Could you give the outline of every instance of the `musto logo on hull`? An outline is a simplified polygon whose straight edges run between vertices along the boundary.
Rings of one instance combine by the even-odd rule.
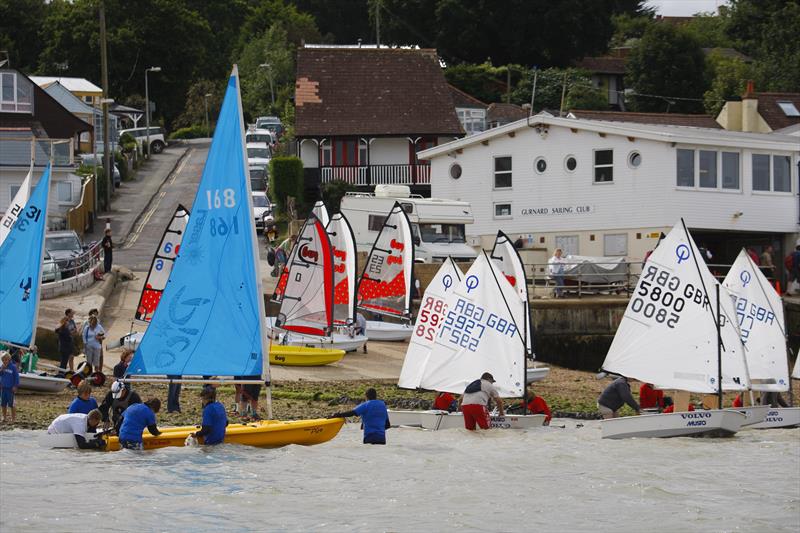
[[[708,422],[704,419],[710,419],[712,414],[708,413],[698,412],[700,413],[682,413],[681,416],[682,419],[689,419],[686,425],[688,427],[705,426]]]

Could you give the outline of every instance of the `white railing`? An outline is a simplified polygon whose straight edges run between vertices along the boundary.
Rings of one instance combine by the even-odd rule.
[[[73,154],[74,150],[73,139],[61,139],[39,138],[24,136],[5,135],[0,137],[3,147],[0,156],[0,165],[28,166],[33,158],[35,166],[44,166],[50,161],[59,166],[70,166],[74,164]]]
[[[327,183],[334,180],[341,180],[354,185],[373,185],[386,184],[399,185],[430,184],[430,165],[394,164],[387,165],[355,166],[321,167],[320,174],[322,183]]]

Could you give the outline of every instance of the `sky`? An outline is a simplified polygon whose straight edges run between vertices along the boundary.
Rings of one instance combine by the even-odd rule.
[[[728,0],[647,0],[646,5],[658,8],[658,14],[665,16],[690,16],[699,12],[716,12],[719,6],[728,4]]]

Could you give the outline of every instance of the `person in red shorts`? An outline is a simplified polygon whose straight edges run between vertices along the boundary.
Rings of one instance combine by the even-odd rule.
[[[468,430],[476,430],[476,425],[483,429],[489,429],[490,425],[489,413],[487,408],[489,400],[493,399],[497,405],[498,411],[500,416],[505,416],[503,404],[497,391],[493,385],[495,381],[491,373],[485,372],[480,379],[474,381],[467,386],[459,402],[459,406],[463,414],[465,428]]]
[[[454,404],[456,402],[455,398],[451,393],[447,392],[440,392],[436,397],[433,404],[432,408],[437,410],[450,411],[455,411]]]
[[[530,388],[528,394],[529,401],[527,405],[527,408],[530,414],[543,414],[546,416],[544,425],[549,425],[552,417],[550,408],[542,397],[535,394]]]
[[[643,383],[640,387],[639,396],[640,394],[639,403],[641,409],[653,408],[664,409],[664,401],[663,390],[655,389],[653,385],[649,383]]]

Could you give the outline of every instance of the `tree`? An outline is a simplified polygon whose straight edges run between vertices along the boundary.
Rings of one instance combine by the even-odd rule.
[[[324,42],[332,42],[338,44],[355,44],[360,39],[366,43],[374,39],[375,32],[371,31],[369,12],[371,7],[368,0],[338,0],[334,2],[327,0],[294,0],[294,4],[299,12],[310,14],[316,22]]]
[[[41,22],[44,17],[47,6],[43,0],[0,0],[0,43],[0,50],[7,51],[10,67],[18,68],[27,73],[32,73],[37,64],[38,56],[42,48],[42,40],[40,36]],[[6,58],[0,56],[0,61]]]
[[[718,115],[726,100],[742,95],[745,90],[747,81],[753,79],[757,70],[755,66],[737,57],[726,57],[718,53],[712,53],[708,58],[708,64],[712,74],[712,82],[709,90],[705,92],[703,97],[705,112],[713,116]]]
[[[506,90],[505,77],[505,70],[501,67],[495,67],[487,62],[479,64],[464,63],[446,67],[444,72],[447,82],[470,95],[486,103],[500,102]]]
[[[206,112],[208,110],[209,130],[213,131],[213,127],[220,109],[225,88],[224,80],[207,80],[203,79],[193,83],[187,91],[184,109],[180,116],[176,119],[175,124],[178,127],[186,127],[196,125],[201,125],[205,126]],[[211,95],[206,97],[207,93]]]
[[[702,112],[700,101],[707,87],[704,55],[698,43],[691,35],[679,28],[665,24],[656,24],[647,28],[643,36],[632,48],[626,67],[626,86],[632,88],[635,92],[630,101],[634,110],[641,111],[662,112],[666,110],[674,112]]]
[[[719,15],[711,13],[701,13],[695,16],[681,27],[683,30],[694,37],[700,46],[705,48],[724,47],[733,47],[733,41],[728,35],[726,31],[729,22],[727,14],[728,10],[722,10]]]
[[[566,83],[566,92],[564,96],[564,112],[573,109],[596,110],[607,110],[609,106],[607,95],[593,86],[590,72],[575,68],[564,69],[552,68],[539,71],[536,77],[536,92],[533,112],[544,109],[553,110],[557,112],[561,109],[561,102],[562,94]],[[529,72],[512,94],[512,102],[520,105],[530,103],[533,79],[533,73]]]
[[[611,41],[611,46],[615,47],[630,46],[642,37],[648,27],[654,23],[652,11],[641,14],[622,13],[612,17],[614,32]]]

